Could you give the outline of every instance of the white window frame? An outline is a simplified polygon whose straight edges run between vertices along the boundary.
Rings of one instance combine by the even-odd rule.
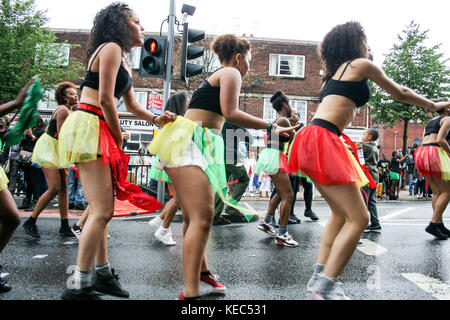
[[[126,55],[126,60],[133,70],[138,70],[140,66],[140,61],[142,50],[142,48],[140,47],[136,47],[131,49],[131,52]]]
[[[304,55],[300,55],[278,54],[270,54],[269,63],[269,76],[283,77],[292,78],[305,78],[305,71],[306,59]],[[281,62],[283,58],[286,59],[290,59],[294,58],[294,69],[290,75],[281,73]],[[276,64],[273,63],[276,62]]]
[[[290,105],[293,110],[297,111],[297,112],[299,116],[299,122],[305,124],[306,126],[307,122],[307,105],[308,107],[307,101],[303,100],[290,100]],[[276,119],[277,118],[277,114],[270,101],[270,99],[264,99],[264,112],[263,119],[266,121],[272,121]]]
[[[148,92],[144,91],[134,91],[134,95],[136,99],[143,107],[147,108],[148,104]],[[117,110],[121,113],[130,113],[127,109],[124,102],[123,98],[122,97],[118,102],[117,107],[118,105]]]

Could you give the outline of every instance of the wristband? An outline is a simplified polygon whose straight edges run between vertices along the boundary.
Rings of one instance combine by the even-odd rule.
[[[271,132],[273,127],[273,122],[270,122],[268,126],[267,127],[267,132]]]
[[[153,119],[152,123],[155,125],[156,125],[155,121],[157,117],[158,118],[160,116],[155,116]]]

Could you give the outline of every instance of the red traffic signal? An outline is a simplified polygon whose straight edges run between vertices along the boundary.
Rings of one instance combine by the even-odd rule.
[[[144,39],[144,43],[142,47],[140,60],[139,75],[141,77],[165,78],[166,58],[168,43],[167,37],[150,36]]]
[[[158,54],[159,45],[157,40],[153,38],[149,38],[145,44],[146,49],[148,53],[154,55]]]

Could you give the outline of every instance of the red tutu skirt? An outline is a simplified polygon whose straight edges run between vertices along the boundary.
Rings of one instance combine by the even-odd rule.
[[[450,180],[450,161],[448,156],[445,151],[436,144],[428,144],[416,149],[414,156],[416,168],[420,174],[428,177],[437,178],[444,180]]]
[[[341,139],[339,130],[333,124],[323,120],[316,119],[309,125],[300,131],[295,137],[292,146],[289,161],[290,171],[306,175],[314,182],[323,185],[356,184],[361,187],[367,185],[369,181],[355,158],[347,148]]]
[[[106,122],[103,117],[103,114],[101,109],[97,107],[83,104],[80,104],[77,109],[78,111],[87,112],[97,116],[99,120],[100,129],[99,130],[99,151],[102,161],[105,166],[109,163],[111,169],[113,180],[113,185],[117,199],[123,201],[129,200],[128,201],[138,207],[148,211],[153,212],[163,208],[163,207],[157,200],[157,199],[143,192],[141,188],[137,185],[127,181],[128,167],[130,156],[126,154],[118,147],[116,142],[110,131]]]

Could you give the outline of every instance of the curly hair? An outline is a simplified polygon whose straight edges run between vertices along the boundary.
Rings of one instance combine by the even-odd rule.
[[[216,37],[213,41],[211,45],[211,49],[217,54],[219,59],[221,63],[230,61],[234,54],[238,53],[242,54],[246,54],[247,52],[251,50],[251,46],[250,42],[246,39],[242,39],[232,34],[227,34]]]
[[[64,105],[66,101],[65,100],[65,93],[66,89],[70,88],[77,89],[74,83],[70,82],[66,81],[68,82],[63,82],[59,84],[55,91],[55,100],[57,101],[58,105]]]
[[[335,26],[331,31],[327,33],[319,47],[319,54],[322,60],[324,61],[326,69],[326,73],[323,80],[325,82],[332,78],[338,69],[344,62],[363,57],[364,55],[363,44],[367,39],[363,28],[359,22],[351,21],[344,24]]]
[[[119,2],[114,2],[97,13],[94,20],[93,28],[91,29],[90,40],[90,46],[87,52],[86,64],[88,62],[91,56],[100,45],[107,42],[116,42],[125,52],[129,52],[133,46],[132,39],[130,33],[129,26],[127,22],[128,14],[131,10],[127,4]]]
[[[270,102],[272,103],[272,107],[279,113],[282,110],[284,103],[289,103],[289,99],[288,98],[284,93],[283,91],[278,91],[271,97]]]

